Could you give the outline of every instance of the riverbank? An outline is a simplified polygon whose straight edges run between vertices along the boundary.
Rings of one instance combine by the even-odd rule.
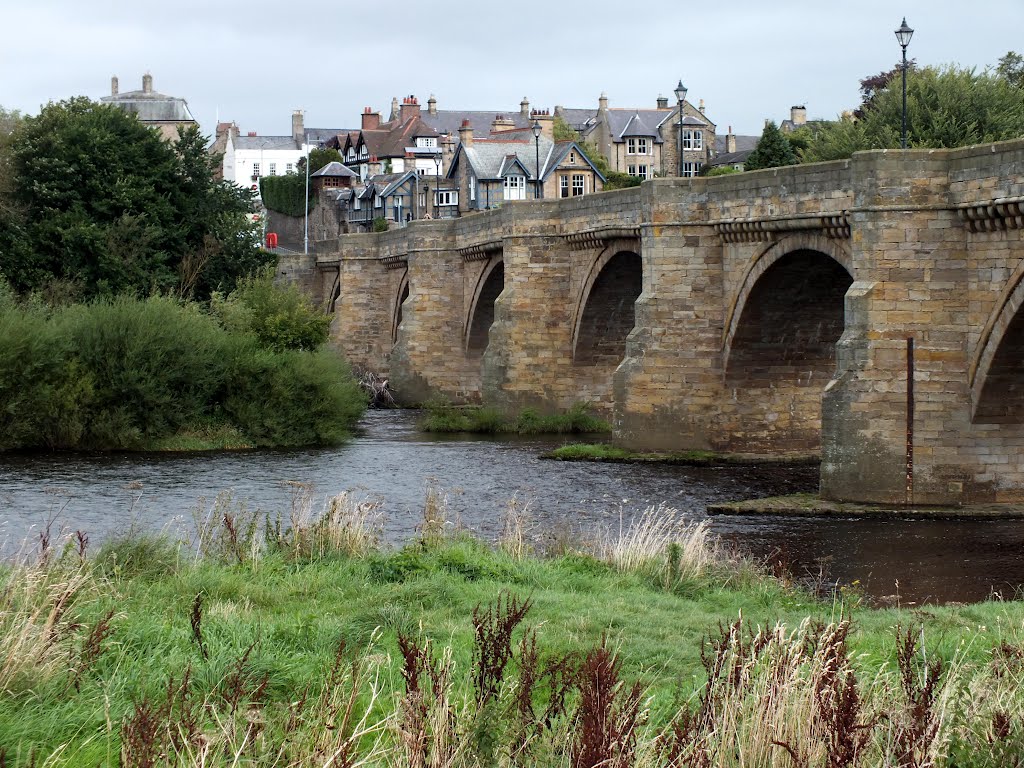
[[[522,536],[522,507],[509,505],[502,537],[495,548],[453,531],[442,496],[430,492],[417,540],[396,551],[380,548],[379,505],[343,496],[314,511],[310,496],[297,494],[290,508],[270,519],[224,497],[197,513],[197,532],[185,543],[150,537],[124,537],[89,555],[87,540],[76,538],[0,575],[0,592],[8,596],[0,621],[0,745],[8,765],[149,765],[154,758],[186,765],[231,764],[234,757],[285,765],[375,763],[407,765],[438,759],[451,766],[594,764],[618,756],[620,765],[668,765],[671,752],[734,766],[737,753],[788,760],[779,749],[809,756],[809,765],[847,739],[859,745],[859,765],[894,764],[901,748],[925,760],[984,756],[993,765],[1023,743],[1024,604],[987,602],[966,606],[872,609],[852,587],[823,600],[724,552],[702,525],[687,525],[669,508],[653,508],[633,527],[587,541],[554,542],[547,552],[530,552]]]
[[[814,494],[794,494],[790,495],[709,504],[706,511],[710,515],[778,515],[804,517],[839,516],[850,518],[886,518],[901,517],[917,519],[956,520],[1011,520],[1024,519],[1024,505],[1007,503],[973,504],[954,507],[945,506],[874,504],[825,500]]]
[[[431,402],[424,405],[424,414],[418,421],[417,427],[427,433],[454,433],[536,435],[581,434],[611,433],[611,425],[606,421],[592,414],[587,403],[578,403],[565,412],[543,415],[529,408],[513,415],[504,414],[496,408],[471,406],[456,406],[446,402]]]
[[[727,453],[697,450],[676,452],[638,452],[607,443],[586,444],[576,443],[561,446],[544,454],[540,458],[563,461],[584,461],[635,464],[663,464],[689,466],[728,466],[816,465],[820,463],[820,455],[807,453],[774,455],[743,453]]]

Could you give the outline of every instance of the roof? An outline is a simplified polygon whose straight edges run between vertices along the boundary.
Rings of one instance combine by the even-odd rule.
[[[429,111],[420,113],[421,120],[440,134],[456,136],[465,119],[478,130],[489,130],[495,119],[502,117],[512,121],[516,128],[526,128],[532,125],[533,119],[528,116],[523,116],[520,111],[479,111],[437,110],[435,114],[430,114]]]
[[[185,99],[150,91],[137,90],[101,97],[100,101],[109,104],[136,115],[141,122],[195,122]]]
[[[313,177],[329,177],[356,178],[359,176],[346,166],[337,161],[332,161],[315,172],[310,174]]]
[[[361,137],[369,155],[377,158],[406,157],[406,147],[415,143],[414,139],[418,137],[438,138],[439,133],[417,115],[403,123],[391,122],[382,124],[379,128],[350,133],[345,144],[358,145],[359,137]]]
[[[652,121],[650,125],[642,114],[637,110],[626,122],[624,126],[618,131],[613,131],[612,135],[617,139],[625,137],[649,137],[660,138],[656,127],[662,120]],[[660,118],[661,114],[655,113],[656,117]]]
[[[727,165],[743,164],[753,152],[753,148],[741,150],[730,153],[718,154],[709,161],[708,165],[712,167]]]
[[[354,131],[358,133],[358,129],[338,128],[309,128],[304,130],[304,134],[310,143],[322,144],[337,136],[347,134]]]
[[[496,180],[524,172],[528,178],[536,178],[539,148],[540,176],[544,180],[557,167],[571,150],[575,149],[593,170],[604,179],[575,142],[554,142],[543,134],[537,142],[528,130],[505,131],[500,138],[474,138],[471,147],[460,143],[449,169],[449,175],[456,165],[458,157],[463,155],[477,178],[483,180]]]
[[[748,135],[735,135],[736,147],[736,152],[748,151],[752,151],[760,140],[760,136]],[[726,146],[727,136],[716,135],[715,144],[715,150],[716,154],[724,154],[726,151]]]
[[[292,150],[299,151],[299,147],[292,136],[244,136],[240,135],[232,139],[235,149],[266,150]]]

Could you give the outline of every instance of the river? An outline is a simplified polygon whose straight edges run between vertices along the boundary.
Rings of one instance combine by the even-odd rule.
[[[0,537],[8,554],[25,540],[33,541],[50,520],[52,530],[83,530],[93,542],[132,529],[181,533],[193,520],[193,509],[222,492],[269,512],[286,511],[296,482],[310,484],[319,500],[345,490],[384,501],[386,539],[395,545],[415,535],[428,484],[447,495],[450,518],[488,540],[498,536],[510,497],[527,506],[537,542],[595,536],[606,528],[616,529],[648,506],[664,502],[696,520],[705,519],[708,503],[816,490],[817,467],[692,467],[555,462],[539,459],[541,452],[567,441],[561,438],[488,438],[427,435],[415,429],[415,413],[404,411],[369,411],[355,440],[339,448],[292,451],[255,451],[191,454],[56,454],[0,455]],[[992,597],[1014,598],[1024,580],[1024,521],[816,518],[713,516],[710,526],[726,543],[754,557],[783,565],[801,580],[857,585],[869,597],[908,604],[977,601]]]

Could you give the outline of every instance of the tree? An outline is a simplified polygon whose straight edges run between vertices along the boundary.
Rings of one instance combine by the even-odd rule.
[[[1012,85],[1019,88],[1024,88],[1024,57],[1014,51],[1010,51],[1000,59],[996,71],[997,75],[1004,79]]]
[[[950,67],[924,67],[908,71],[907,94],[908,144],[912,147],[943,148],[1006,140],[1024,136],[1024,100],[1018,87],[1001,74]],[[801,154],[802,161],[811,162],[847,158],[855,151],[899,147],[902,113],[902,89],[890,86],[874,93],[871,100],[862,105],[861,117],[855,120],[842,120],[821,124]]]
[[[610,167],[607,159],[592,140],[582,141],[578,132],[574,129],[560,116],[555,116],[553,128],[553,137],[555,142],[571,141],[576,142],[580,150],[602,175],[608,178],[610,172]],[[606,189],[630,185],[620,185],[611,187],[606,185]]]
[[[23,249],[0,252],[0,269],[20,291],[43,289],[55,281],[75,284],[83,298],[124,292],[193,294],[204,298],[215,288],[231,289],[236,278],[265,260],[247,216],[253,209],[251,194],[215,177],[217,159],[206,152],[206,142],[195,127],[182,131],[175,142],[164,141],[156,131],[120,109],[79,97],[45,106],[38,116],[25,118],[11,136],[12,196],[22,212]]]
[[[796,164],[799,162],[788,140],[782,133],[774,122],[769,121],[765,125],[762,135],[756,147],[744,163],[744,170],[755,170]]]
[[[309,153],[310,172],[314,173],[320,170],[331,162],[344,163],[341,153],[337,149],[329,148],[314,148]],[[305,168],[306,158],[304,157],[298,161],[297,168],[298,173],[305,174]]]

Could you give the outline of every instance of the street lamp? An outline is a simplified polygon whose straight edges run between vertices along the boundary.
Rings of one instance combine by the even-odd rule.
[[[678,143],[679,165],[678,175],[682,177],[684,173],[683,138],[683,107],[685,98],[687,93],[687,89],[680,79],[674,92],[677,98],[679,117],[679,128]]]
[[[440,218],[439,213],[439,208],[440,200],[439,196],[440,184],[440,168],[442,160],[441,150],[439,148],[433,157],[435,165],[435,192],[434,212],[435,218]]]
[[[541,195],[540,166],[539,161],[539,140],[542,130],[539,120],[536,120],[532,127],[532,131],[535,138],[536,166],[536,176],[535,199],[539,199]]]
[[[901,148],[906,150],[907,144],[907,48],[913,35],[914,30],[908,26],[904,16],[900,29],[895,30],[895,34],[902,49],[902,115]]]

